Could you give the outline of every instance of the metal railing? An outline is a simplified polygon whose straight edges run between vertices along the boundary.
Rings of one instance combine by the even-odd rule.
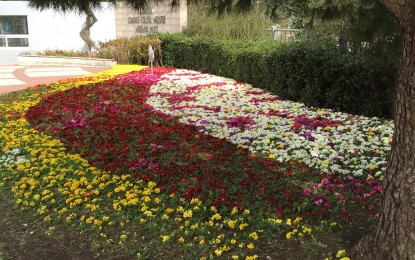
[[[272,26],[272,28],[270,29],[266,29],[266,31],[270,31],[272,36],[272,39],[275,40],[280,40],[289,41],[293,39],[297,34],[302,32],[304,30],[299,29],[281,28],[280,28],[277,26]]]

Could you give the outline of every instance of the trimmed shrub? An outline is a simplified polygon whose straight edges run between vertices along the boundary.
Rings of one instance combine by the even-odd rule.
[[[398,71],[396,66],[362,55],[339,52],[337,46],[310,41],[293,42],[284,44],[273,41],[236,41],[210,40],[186,37],[179,34],[173,35],[163,34],[158,36],[162,42],[163,58],[165,65],[181,68],[185,68],[232,78],[268,90],[272,93],[286,99],[302,102],[310,106],[323,107],[345,112],[370,116],[392,117],[392,101],[394,85]]]
[[[151,38],[140,36],[130,38],[120,38],[112,40],[105,42],[99,42],[98,50],[96,56],[102,58],[113,59],[117,61],[117,63],[124,64],[135,64],[144,65],[148,64],[148,46],[152,45],[155,55],[154,64],[162,65],[161,54],[161,44],[159,39],[155,38]]]

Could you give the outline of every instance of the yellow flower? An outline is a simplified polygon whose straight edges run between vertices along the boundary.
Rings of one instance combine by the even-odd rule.
[[[205,241],[203,239],[199,241],[200,246],[201,245],[205,243]]]
[[[190,226],[190,229],[195,230],[199,227],[198,224],[198,223],[195,224]]]
[[[102,224],[102,221],[101,221],[97,219],[94,220],[94,225],[99,226],[103,225]]]
[[[232,208],[231,214],[233,215],[234,214],[238,213],[238,209],[239,208],[236,207]]]
[[[248,236],[252,238],[255,240],[258,240],[258,234],[255,232],[252,233]]]
[[[374,170],[379,168],[379,166],[375,164],[373,164],[369,166],[370,171],[371,170]]]
[[[277,224],[281,224],[282,222],[282,220],[280,219],[268,219],[269,221]]]
[[[337,259],[338,258],[344,255],[342,254],[345,254],[345,250],[339,250],[336,255]]]
[[[236,244],[237,241],[235,239],[231,239],[230,242],[232,244]]]
[[[303,219],[301,217],[297,217],[293,222],[293,224],[297,224]]]
[[[234,260],[238,260],[239,258],[239,256],[235,255],[233,255],[232,258]]]
[[[254,244],[253,243],[249,243],[247,246],[247,248],[252,249],[254,248]]]
[[[235,226],[236,221],[229,220],[228,223],[228,225],[232,230]]]
[[[84,221],[89,224],[93,222],[94,218],[95,217],[90,217]]]
[[[215,252],[216,256],[220,256],[221,255],[223,251],[221,249],[217,249],[213,252]]]
[[[350,258],[348,257],[344,257],[340,258],[340,260],[350,260]]]
[[[304,226],[302,226],[303,232],[304,233],[306,233],[311,234],[312,230],[311,228]]]
[[[220,214],[217,213],[211,217],[212,222],[214,220],[220,220],[221,218]]]
[[[192,210],[189,209],[189,210],[184,211],[183,213],[183,217],[186,218],[191,218],[193,214],[192,215]]]
[[[196,204],[200,205],[201,201],[197,198],[192,198],[192,201],[191,199],[190,204]]]
[[[152,189],[153,188],[157,185],[155,182],[150,181],[149,183],[148,181],[148,188]]]
[[[120,237],[121,240],[125,240],[127,237],[127,235],[125,234],[121,234]]]
[[[177,242],[184,243],[184,241],[185,241],[183,237],[181,237],[177,240],[179,241]]]
[[[286,234],[286,239],[290,239],[292,234],[293,233],[289,232]]]
[[[170,238],[170,236],[166,235],[164,236],[160,236],[162,237],[162,241],[165,242],[167,242]]]
[[[239,229],[242,230],[247,226],[249,225],[245,223],[243,223],[239,225]]]

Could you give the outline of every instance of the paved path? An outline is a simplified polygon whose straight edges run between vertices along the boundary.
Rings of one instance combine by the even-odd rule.
[[[107,67],[89,67],[57,66],[31,66],[9,65],[4,65],[0,67],[0,94],[26,89],[27,87],[54,82],[60,80],[89,74],[110,69]]]

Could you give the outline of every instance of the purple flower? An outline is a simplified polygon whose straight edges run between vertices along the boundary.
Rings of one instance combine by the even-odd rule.
[[[314,204],[319,205],[320,205],[324,202],[322,197],[318,197],[314,199]]]
[[[240,116],[239,117],[235,117],[231,119],[227,122],[228,127],[232,128],[233,127],[237,127],[241,129],[242,130],[246,130],[244,129],[248,126],[254,125],[255,123],[250,117]]]
[[[329,183],[330,184],[326,184],[326,188],[329,190],[334,190],[335,188],[335,186],[333,184]]]
[[[217,108],[216,106],[213,110],[215,113],[216,111],[216,113],[221,111],[221,107],[219,106]]]
[[[338,163],[342,161],[340,158],[336,157],[335,157],[331,159],[332,161]]]

